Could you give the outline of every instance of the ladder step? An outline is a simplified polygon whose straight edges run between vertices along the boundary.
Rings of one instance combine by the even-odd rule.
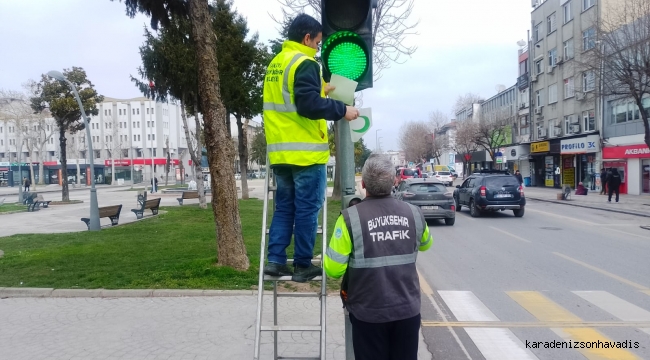
[[[264,280],[267,281],[292,281],[292,276],[274,276],[264,275]],[[318,276],[313,279],[309,281],[320,281],[322,280],[322,276]]]
[[[268,189],[269,192],[272,192],[277,191],[277,186],[269,186]]]
[[[322,234],[323,232],[322,226],[319,226],[317,230],[317,234]],[[267,236],[270,232],[270,228],[267,228],[266,231]]]
[[[277,297],[318,297],[321,295],[318,293],[287,293],[281,292],[283,293],[278,292],[280,293],[277,293]]]
[[[277,359],[281,359],[296,360],[319,360],[322,358],[318,357],[288,357],[278,356]]]
[[[321,332],[321,325],[269,325],[265,326],[261,326],[261,331],[312,331]]]
[[[322,261],[320,255],[317,255],[317,257],[313,258],[311,262],[312,262],[313,265],[321,265]],[[292,259],[287,259],[287,265],[291,267],[292,265],[293,267],[294,260]]]

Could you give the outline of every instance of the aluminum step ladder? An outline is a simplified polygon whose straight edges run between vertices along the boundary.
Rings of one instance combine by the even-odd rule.
[[[318,227],[317,234],[322,235],[322,251],[320,257],[312,260],[313,264],[319,266],[323,269],[322,275],[317,277],[311,281],[321,281],[320,293],[278,293],[278,281],[291,281],[291,276],[278,277],[265,275],[263,271],[267,253],[266,242],[271,227],[267,227],[268,219],[272,218],[275,207],[274,196],[277,189],[274,177],[267,156],[266,163],[265,191],[263,210],[258,291],[258,298],[254,360],[260,360],[261,336],[263,332],[273,332],[274,346],[273,359],[302,359],[325,360],[326,352],[326,277],[322,261],[327,245],[326,229],[327,219],[327,186],[325,190],[325,200],[321,210],[322,214],[322,223]],[[278,324],[278,308],[277,301],[279,297],[317,297],[320,301],[320,316],[319,325],[284,325]],[[288,331],[307,331],[320,333],[320,344],[319,357],[286,357],[278,356],[278,333]],[[264,283],[270,281],[273,285],[273,325],[262,325],[262,315],[264,291]],[[291,267],[294,261],[290,258],[286,264]]]

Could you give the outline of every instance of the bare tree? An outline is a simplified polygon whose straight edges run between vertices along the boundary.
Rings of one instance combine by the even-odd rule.
[[[35,136],[36,129],[33,122],[36,117],[31,109],[26,97],[23,93],[15,91],[0,90],[0,99],[2,102],[0,105],[0,117],[7,125],[11,125],[14,135],[15,133],[16,160],[19,162],[25,162],[29,163],[30,177],[30,182],[35,185],[33,163]],[[22,159],[23,147],[27,149],[27,159]]]
[[[515,117],[515,113],[513,107],[504,107],[491,112],[482,114],[481,120],[475,130],[475,143],[481,148],[487,151],[490,155],[493,162],[497,160],[495,155],[500,147],[508,143],[508,139],[512,134],[512,129]]]
[[[199,204],[200,208],[205,209],[207,208],[207,204],[205,194],[205,189],[202,176],[201,158],[202,144],[201,140],[202,138],[201,133],[202,125],[200,120],[198,114],[194,114],[195,124],[195,128],[193,132],[188,126],[186,109],[185,108],[185,102],[181,100],[181,116],[183,123],[183,127],[188,148],[195,176],[195,180],[197,184],[197,189],[199,197]]]
[[[407,161],[419,162],[426,158],[430,150],[431,144],[427,141],[427,137],[431,138],[431,130],[427,122],[419,121],[410,121],[405,123],[401,126],[399,140],[401,150],[405,151],[405,156]]]
[[[643,122],[645,135],[645,143],[650,147],[649,103],[644,104],[650,94],[650,0],[619,0],[616,5],[603,9],[603,15],[596,23],[596,33],[594,37],[585,39],[584,44],[594,49],[582,55],[579,64],[585,70],[583,77],[583,93],[595,89],[594,94],[616,98],[633,100],[638,110],[634,115],[635,119],[641,118]],[[595,79],[599,80],[600,85],[598,90]]]
[[[373,76],[375,80],[380,79],[382,71],[390,67],[391,63],[403,63],[402,58],[411,56],[417,50],[417,46],[404,46],[404,40],[407,36],[416,34],[415,29],[419,21],[409,24],[408,21],[413,12],[414,0],[377,0],[377,6],[373,11]],[[282,5],[283,19],[273,19],[283,27],[287,27],[287,19],[293,18],[296,14],[310,11],[312,15],[318,18],[321,13],[321,0],[277,0]]]
[[[45,185],[44,166],[43,164],[46,159],[47,145],[53,138],[56,132],[56,122],[51,116],[48,109],[38,113],[34,113],[30,106],[30,122],[33,127],[32,137],[33,146],[38,155],[39,169],[39,179],[38,184]],[[29,106],[28,99],[35,97],[37,89],[37,84],[34,80],[30,80],[23,84],[23,86],[27,94],[26,106]]]
[[[470,155],[478,150],[479,146],[476,142],[476,135],[478,131],[478,124],[469,119],[456,122],[456,131],[452,149],[458,154],[463,154],[463,163],[464,169],[463,174],[467,175],[469,171],[468,162],[465,157],[465,155]]]
[[[482,102],[484,99],[480,95],[473,93],[469,92],[463,95],[459,95],[452,109],[453,114],[457,113],[463,109],[471,106],[476,103]]]
[[[125,145],[123,136],[120,131],[118,118],[111,115],[106,116],[104,123],[105,125],[105,134],[104,145],[109,157],[111,160],[111,184],[116,186],[115,171],[115,160],[122,157],[122,151]]]
[[[165,149],[166,155],[165,174],[166,172],[165,182],[165,186],[168,186],[169,178],[169,173],[171,169],[170,144],[169,146],[169,137],[166,137],[165,142],[166,147]]]
[[[430,153],[428,158],[435,158],[439,164],[443,152],[449,149],[449,138],[442,132],[443,127],[449,123],[449,119],[447,115],[437,109],[429,115],[429,122],[431,137],[426,139],[430,141]]]

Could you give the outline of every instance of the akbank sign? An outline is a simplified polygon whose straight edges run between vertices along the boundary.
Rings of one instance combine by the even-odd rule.
[[[578,154],[600,152],[600,140],[598,135],[589,135],[589,136],[578,138],[565,140],[561,140],[560,148],[561,150],[561,154]]]

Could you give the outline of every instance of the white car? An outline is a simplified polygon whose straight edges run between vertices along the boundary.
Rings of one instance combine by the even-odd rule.
[[[236,180],[240,180],[241,178],[241,174],[237,173],[236,175],[235,173],[235,178]]]
[[[433,178],[439,181],[448,186],[452,186],[454,181],[450,171],[437,171],[433,173]]]

